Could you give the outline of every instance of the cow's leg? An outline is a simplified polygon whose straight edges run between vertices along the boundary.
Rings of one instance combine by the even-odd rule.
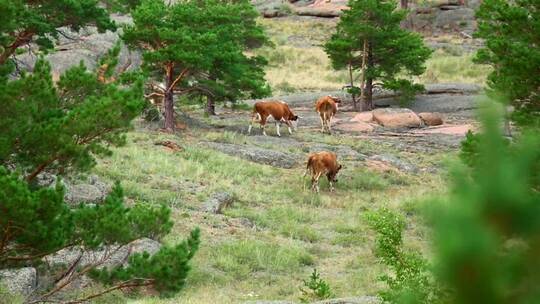
[[[290,121],[286,121],[286,122],[288,129],[289,134],[292,135],[291,123]]]
[[[320,114],[321,128],[321,132],[324,133],[325,128],[324,115],[325,114]]]
[[[277,120],[275,124],[276,126],[276,131],[278,136],[281,137],[280,130],[280,124]]]
[[[261,126],[261,129],[264,136],[267,136],[266,131],[266,127],[267,117],[262,115],[261,116],[260,122]]]
[[[330,188],[330,192],[334,192],[335,190],[334,185],[332,181],[329,181]]]
[[[253,113],[252,116],[250,124],[248,128],[248,135],[251,134],[251,129],[252,131],[253,124],[260,115],[257,113]]]
[[[333,116],[330,116],[328,122],[327,121],[328,132],[331,133],[332,117]]]
[[[319,193],[320,188],[319,187],[319,179],[322,173],[323,172],[320,172],[313,176],[312,177],[312,190],[316,191],[316,193]]]

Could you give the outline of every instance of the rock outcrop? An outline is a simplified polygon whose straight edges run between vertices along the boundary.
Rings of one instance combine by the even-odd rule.
[[[416,128],[420,127],[422,123],[418,115],[409,109],[401,108],[385,108],[383,109],[377,109],[373,111],[373,115],[374,121],[383,126],[387,128]]]
[[[35,268],[29,267],[23,267],[25,268],[12,269],[8,269],[0,270],[0,284],[4,285],[10,293],[18,294],[26,296],[32,293],[37,286],[37,272]]]
[[[227,192],[216,192],[218,193],[214,193],[210,199],[204,203],[203,207],[203,211],[210,213],[217,214],[221,214],[223,209],[227,207],[231,206],[234,201],[234,196],[231,194]]]
[[[268,149],[253,147],[245,145],[228,144],[224,143],[208,142],[202,142],[201,145],[224,153],[232,156],[237,157],[257,163],[264,164],[276,167],[289,169],[292,168],[298,164],[298,157],[294,154],[276,151]]]

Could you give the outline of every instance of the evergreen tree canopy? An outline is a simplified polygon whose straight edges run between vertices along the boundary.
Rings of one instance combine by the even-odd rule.
[[[414,76],[422,74],[425,70],[424,64],[431,54],[431,50],[425,46],[420,35],[401,28],[400,24],[406,16],[406,11],[397,9],[397,2],[390,0],[350,0],[348,4],[350,9],[344,11],[338,24],[336,31],[325,45],[325,50],[330,58],[335,69],[341,69],[350,66],[352,70],[361,70],[363,61],[365,63],[366,99],[364,103],[364,109],[372,109],[372,90],[374,85],[373,81],[380,80],[383,86],[390,89],[400,90],[405,93],[409,93],[406,97],[410,97],[413,92],[423,87],[413,85],[407,79],[398,79],[402,76]]]
[[[533,0],[519,0],[515,1],[499,0],[484,0],[477,12],[478,26],[477,37],[485,39],[485,47],[479,51],[476,58],[477,62],[490,64],[494,69],[488,78],[488,86],[496,96],[502,96],[504,100],[509,100],[516,110],[513,118],[521,125],[534,125],[540,128],[540,66],[540,2]]]
[[[174,129],[174,114],[173,95],[197,92],[207,95],[231,99],[249,94],[260,96],[268,92],[264,80],[263,67],[267,62],[259,57],[247,57],[244,52],[250,48],[268,42],[261,27],[256,24],[255,19],[258,14],[247,0],[233,1],[204,0],[184,1],[169,5],[160,0],[144,0],[133,13],[134,25],[125,27],[123,38],[128,45],[143,49],[144,67],[156,75],[164,76],[165,88],[162,94],[165,98],[165,127],[170,130]]]
[[[448,303],[535,303],[540,296],[540,291],[537,287],[540,280],[540,262],[538,258],[540,227],[540,138],[535,131],[526,130],[514,143],[509,143],[500,132],[500,122],[492,112],[484,120],[484,133],[475,138],[474,142],[467,146],[466,158],[468,166],[457,167],[452,174],[452,182],[449,195],[438,203],[433,215],[437,275],[441,282],[450,288],[452,297],[448,299]]]
[[[100,6],[98,0],[81,0],[77,1],[69,0],[41,0],[37,1],[17,0],[0,0],[0,18],[2,22],[0,25],[0,65],[7,63],[12,55],[16,54],[17,49],[32,42],[36,43],[42,50],[47,50],[53,48],[53,40],[58,38],[60,34],[59,28],[64,27],[68,27],[76,32],[86,25],[95,25],[99,32],[116,29],[114,23],[110,20],[108,12]],[[4,74],[6,71],[7,66],[3,66]]]
[[[81,64],[70,69],[63,74],[57,84],[53,84],[49,63],[42,59],[38,60],[32,73],[23,74],[19,79],[11,80],[4,78],[0,80],[0,127],[3,131],[0,135],[0,164],[8,165],[13,164],[24,173],[29,181],[45,169],[58,173],[64,173],[69,169],[84,170],[94,166],[94,155],[102,155],[110,153],[108,146],[123,144],[125,139],[123,134],[130,126],[131,120],[140,114],[144,102],[142,80],[127,73],[114,82],[101,82],[98,76],[103,73],[110,75],[117,64],[116,58],[120,49],[118,46],[100,61],[107,71],[90,72]]]

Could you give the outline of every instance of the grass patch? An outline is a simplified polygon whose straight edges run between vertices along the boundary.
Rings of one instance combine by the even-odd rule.
[[[419,81],[425,83],[443,83],[448,82],[471,83],[480,85],[484,85],[488,75],[491,70],[490,66],[477,64],[473,62],[474,54],[465,54],[458,56],[451,55],[442,50],[437,50],[426,63],[426,72],[418,78]]]
[[[225,243],[214,249],[213,263],[214,267],[238,279],[244,279],[258,272],[262,272],[279,273],[283,274],[297,271],[302,267],[312,265],[314,262],[313,257],[303,249],[293,246],[282,246],[275,244],[270,244],[256,240],[242,240]]]

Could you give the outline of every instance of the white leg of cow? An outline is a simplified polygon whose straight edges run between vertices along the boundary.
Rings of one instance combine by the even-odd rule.
[[[334,192],[335,188],[334,189],[334,185],[332,181],[329,182],[330,186],[330,192]]]
[[[288,126],[288,131],[291,136],[292,134],[292,130],[290,126]]]
[[[248,128],[248,135],[251,134],[252,126],[252,124],[250,124]]]
[[[276,127],[277,135],[280,137],[281,136],[280,131],[280,126],[279,122],[277,122],[275,123]]]
[[[266,131],[266,125],[262,125],[262,129],[264,137],[265,136],[267,136]]]
[[[333,116],[330,116],[327,124],[329,134],[330,133],[331,133],[332,117]]]
[[[325,125],[324,120],[322,116],[320,116],[321,126],[321,132],[324,133],[325,127]]]
[[[316,175],[317,176],[312,177],[312,190],[316,191],[316,193],[319,193],[320,190],[319,185],[319,179],[322,173],[323,172],[321,172]]]

